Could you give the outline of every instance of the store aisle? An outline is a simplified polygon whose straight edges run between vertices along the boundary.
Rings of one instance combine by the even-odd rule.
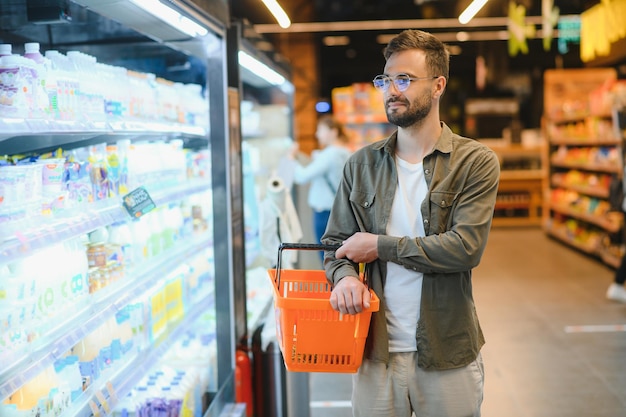
[[[487,342],[482,351],[486,369],[485,399],[483,405],[483,417],[622,417],[626,415],[626,305],[610,302],[603,297],[612,277],[612,270],[593,260],[545,236],[540,228],[527,229],[493,229],[481,266],[475,270],[473,279],[476,304]],[[311,417],[351,417],[350,403],[351,375],[314,374],[310,375]]]

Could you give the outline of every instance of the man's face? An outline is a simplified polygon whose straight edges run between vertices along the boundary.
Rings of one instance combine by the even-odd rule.
[[[406,91],[399,91],[393,82],[389,86],[388,90],[384,92],[385,108],[389,122],[397,126],[404,128],[421,123],[431,111],[433,100],[433,84],[435,80],[430,78],[433,74],[428,73],[425,62],[425,53],[420,50],[408,50],[392,54],[386,62],[384,74],[392,78],[399,74],[406,74],[412,78],[426,78],[411,81]]]

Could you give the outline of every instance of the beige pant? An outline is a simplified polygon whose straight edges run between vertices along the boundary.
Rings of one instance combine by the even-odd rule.
[[[483,400],[484,370],[482,358],[480,353],[475,361],[463,368],[439,371],[422,369],[417,366],[417,352],[407,352],[405,353],[391,353],[389,364],[364,360],[358,371],[353,377],[352,407],[354,417],[409,417],[414,413],[415,417],[480,417],[480,408]]]

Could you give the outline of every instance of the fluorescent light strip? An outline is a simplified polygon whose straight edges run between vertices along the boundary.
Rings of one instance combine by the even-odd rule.
[[[487,2],[489,0],[473,0],[471,4],[461,13],[458,19],[461,24],[467,24],[477,13]]]
[[[281,75],[266,65],[256,59],[245,52],[240,50],[238,54],[238,58],[239,64],[253,73],[258,76],[264,79],[268,82],[273,85],[280,85],[285,82],[285,78]]]
[[[193,37],[204,36],[208,34],[208,30],[192,20],[182,15],[177,11],[157,0],[130,0],[130,1],[149,13],[165,22],[171,26]]]
[[[277,1],[278,0],[262,0],[262,1],[277,21],[280,27],[284,29],[288,28],[292,24],[288,16]]]

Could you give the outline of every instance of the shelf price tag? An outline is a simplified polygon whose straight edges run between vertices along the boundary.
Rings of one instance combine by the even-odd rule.
[[[107,401],[102,391],[96,391],[95,394],[96,397],[102,406],[103,410],[104,408],[105,413],[109,414],[111,410]]]
[[[95,401],[94,400],[90,400],[88,404],[92,412],[93,416],[94,417],[101,417],[101,413],[99,408]]]
[[[109,394],[109,399],[112,406],[116,406],[118,402],[118,400],[116,392],[110,380],[106,384],[106,389]]]
[[[154,202],[147,191],[144,187],[139,187],[123,197],[123,205],[132,218],[139,218],[154,209],[156,206]]]

